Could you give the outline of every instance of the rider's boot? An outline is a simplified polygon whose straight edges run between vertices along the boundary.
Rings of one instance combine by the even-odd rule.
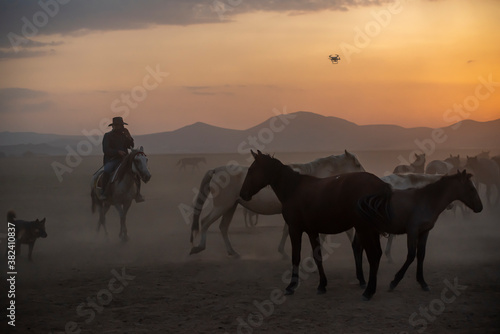
[[[107,190],[110,176],[109,173],[103,172],[102,177],[102,183],[101,192],[99,198],[101,200],[106,200],[107,198],[108,193]]]

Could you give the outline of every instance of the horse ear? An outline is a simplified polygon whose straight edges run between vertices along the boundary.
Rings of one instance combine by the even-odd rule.
[[[258,155],[262,155],[262,152],[259,150],[257,150]]]
[[[140,147],[139,151],[142,152],[144,152],[143,146],[140,146]]]
[[[252,156],[256,159],[257,158],[257,154],[252,150],[251,151]]]
[[[348,156],[349,154],[350,153],[346,150],[348,149],[345,149],[345,155]]]

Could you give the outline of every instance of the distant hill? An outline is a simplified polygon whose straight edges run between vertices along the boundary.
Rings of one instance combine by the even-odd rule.
[[[145,135],[135,136],[136,146],[143,145],[148,153],[158,154],[173,153],[247,153],[250,148],[276,152],[340,151],[345,149],[354,150],[398,150],[424,148],[430,149],[433,145],[439,149],[496,149],[500,148],[500,119],[487,122],[479,122],[467,120],[439,129],[434,129],[425,127],[409,128],[393,125],[359,125],[340,118],[324,116],[309,112],[297,112],[284,116],[275,116],[251,128],[244,130],[235,130],[222,128],[199,122],[173,131]],[[2,132],[0,136],[0,152],[8,156],[21,155],[28,151],[36,155],[66,155],[69,146],[72,150],[92,148],[91,154],[103,154],[100,145],[82,145],[83,141],[89,143],[85,136],[67,136],[47,134]]]

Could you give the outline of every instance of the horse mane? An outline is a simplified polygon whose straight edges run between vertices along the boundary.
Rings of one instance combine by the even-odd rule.
[[[129,170],[131,170],[131,168],[133,161],[136,156],[140,151],[136,149],[132,149],[130,153],[125,156],[123,160],[119,166],[117,171],[116,174],[116,181],[121,181]]]
[[[448,175],[444,175],[439,179],[438,180],[418,189],[419,191],[426,192],[434,193],[434,189],[438,189],[445,183],[452,179],[458,179],[461,177],[461,173],[455,173],[457,174]]]

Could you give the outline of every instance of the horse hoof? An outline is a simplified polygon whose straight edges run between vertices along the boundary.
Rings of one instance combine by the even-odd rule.
[[[235,259],[240,259],[241,257],[237,252],[233,251],[234,252],[229,252],[228,255]]]
[[[367,294],[363,294],[362,296],[362,300],[365,301],[369,301],[372,297],[372,295]]]
[[[397,284],[398,283],[391,282],[389,288],[388,292],[389,291],[392,291],[396,288]]]
[[[196,246],[198,247],[193,247],[190,252],[190,255],[199,253],[200,252],[204,250],[205,249],[200,247]]]
[[[425,286],[421,286],[423,291],[430,291],[430,289],[428,285],[423,285]]]
[[[281,259],[286,261],[290,260],[290,257],[285,253],[281,253],[282,256]]]
[[[317,294],[319,295],[326,294],[326,288],[318,288],[317,290]]]
[[[294,290],[286,289],[284,295],[293,295],[294,294]]]
[[[360,282],[359,284],[360,288],[365,289],[366,289],[367,284],[365,283],[367,282]]]

